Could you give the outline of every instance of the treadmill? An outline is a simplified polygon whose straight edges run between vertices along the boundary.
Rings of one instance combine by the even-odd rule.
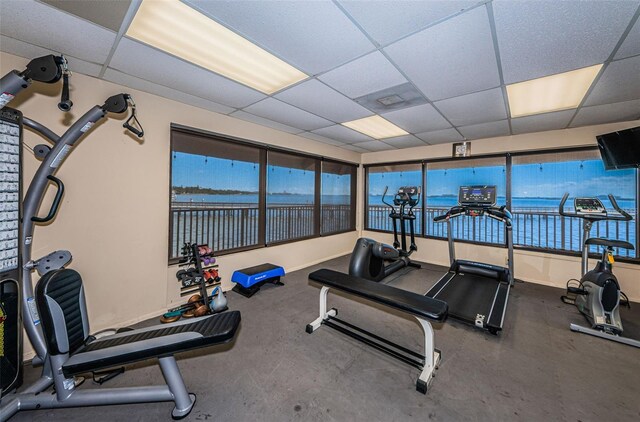
[[[511,214],[506,206],[496,207],[496,186],[462,186],[459,190],[458,205],[450,209],[446,214],[435,217],[433,222],[447,222],[448,242],[451,265],[449,270],[424,296],[448,302],[449,316],[495,334],[502,329],[510,289],[514,284],[513,267],[513,244]],[[463,260],[456,260],[451,220],[461,216],[469,216],[473,217],[484,216],[500,221],[505,224],[508,253],[508,268],[478,262]]]

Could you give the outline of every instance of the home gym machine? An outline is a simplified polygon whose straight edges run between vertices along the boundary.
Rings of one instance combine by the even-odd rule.
[[[392,220],[394,239],[393,246],[378,242],[369,238],[359,238],[352,253],[348,272],[352,276],[367,279],[373,281],[379,281],[404,267],[421,268],[420,264],[411,261],[410,256],[417,248],[415,241],[414,224],[416,217],[412,209],[419,203],[421,194],[419,187],[412,186],[400,187],[395,195],[391,204],[385,201],[388,185],[383,193],[382,202],[391,209],[389,216]],[[406,229],[405,221],[409,223],[410,244],[407,250]],[[398,237],[398,224],[400,228],[400,241]],[[385,265],[385,261],[391,261],[390,263]]]
[[[495,335],[502,328],[510,290],[514,282],[512,224],[510,211],[504,206],[496,207],[496,186],[461,186],[459,190],[459,205],[453,207],[446,214],[434,217],[434,222],[446,222],[451,267],[448,272],[424,295],[447,302],[449,306],[449,315],[454,318],[486,330]],[[505,224],[508,255],[508,268],[477,262],[456,259],[451,220],[462,215],[472,217],[485,216],[499,221]]]
[[[579,218],[583,220],[583,235],[581,269],[582,275],[577,286],[569,286],[570,280],[567,284],[567,295],[562,296],[563,303],[574,304],[590,323],[591,328],[585,327],[575,324],[570,325],[571,330],[618,342],[640,348],[640,341],[628,338],[622,337],[623,327],[619,312],[620,300],[622,293],[617,279],[613,273],[613,248],[634,249],[632,244],[625,241],[602,238],[589,238],[593,223],[604,221],[629,221],[633,218],[619,206],[613,195],[607,195],[616,213],[608,211],[598,198],[574,198],[574,212],[569,212],[564,209],[569,193],[565,193],[559,207],[559,214],[565,217]],[[601,258],[592,270],[588,270],[589,249],[590,245],[603,247]]]
[[[41,124],[26,117],[21,118],[22,124],[48,140],[53,146],[37,145],[33,150],[35,157],[42,161],[33,177],[23,201],[22,227],[18,236],[19,263],[21,261],[20,298],[24,328],[35,352],[32,363],[43,367],[41,378],[21,392],[0,397],[0,421],[5,421],[21,410],[171,401],[176,403],[171,415],[175,419],[183,418],[191,412],[195,402],[195,395],[188,393],[173,354],[195,348],[228,342],[234,338],[240,322],[240,313],[236,311],[197,318],[187,321],[122,332],[97,339],[90,334],[83,283],[80,273],[65,267],[72,259],[69,251],[56,251],[38,259],[31,258],[34,223],[50,223],[54,218],[62,203],[64,184],[55,174],[73,148],[93,126],[110,114],[123,114],[131,107],[131,115],[122,126],[140,138],[143,132],[135,115],[135,107],[130,94],[118,94],[107,99],[103,105],[94,106],[77,120],[63,135],[59,136]],[[167,385],[118,388],[77,389],[82,380],[78,375],[121,366],[147,359],[157,359]],[[34,81],[52,83],[69,74],[64,57],[49,55],[31,61],[23,72],[12,71],[0,79],[0,109],[5,110],[4,106]],[[50,182],[58,189],[48,214],[43,218],[37,215]],[[37,271],[41,276],[34,291],[32,284],[32,271]],[[62,109],[67,110],[72,106],[68,96]],[[40,394],[53,385],[55,392]]]

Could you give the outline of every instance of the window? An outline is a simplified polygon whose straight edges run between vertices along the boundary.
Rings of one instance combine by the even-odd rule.
[[[506,160],[504,156],[495,158],[482,158],[428,163],[426,167],[426,234],[435,237],[447,237],[447,225],[443,223],[434,223],[433,218],[438,215],[444,214],[447,210],[458,203],[458,192],[460,186],[478,185],[495,185],[497,189],[497,205],[506,205]],[[487,217],[471,217],[463,216],[451,220],[454,239],[458,239],[483,243],[505,244],[505,232],[503,223]]]
[[[184,242],[193,242],[210,245],[218,254],[250,249],[355,229],[355,209],[354,205],[356,165],[324,160],[318,157],[271,149],[259,144],[229,139],[222,136],[177,125],[171,125],[171,155],[169,243],[169,263],[178,262]]]
[[[321,234],[326,235],[326,234],[337,233],[355,229],[355,198],[356,166],[341,163],[326,161],[322,161],[321,190]]]
[[[212,141],[209,137],[177,131],[172,132],[171,215],[171,232],[170,257],[179,257],[184,242],[196,242],[200,244],[208,244],[216,251],[244,248],[259,245],[259,204],[261,156],[264,152],[257,148],[219,140]]]
[[[315,202],[316,169],[319,163],[317,159],[285,153],[268,151],[267,194],[266,200],[267,206],[267,243],[274,243],[301,238],[309,237],[315,234]]]
[[[392,231],[393,229],[392,221],[389,217],[390,208],[382,202],[384,191],[388,188],[385,200],[390,203],[399,187],[406,186],[415,186],[422,187],[422,167],[421,163],[411,164],[373,166],[367,167],[367,199],[366,228],[375,230]],[[422,234],[422,216],[422,197],[419,205],[414,208],[414,214],[416,215],[415,226],[415,234]]]
[[[624,240],[636,245],[637,199],[636,170],[632,169],[605,171],[598,151],[594,149],[557,153],[532,154],[512,157],[512,211],[514,215],[514,244],[528,247],[570,251],[580,251],[582,243],[582,219],[562,217],[558,214],[559,204],[564,193],[570,194],[565,207],[573,211],[573,199],[577,196],[598,197],[606,207],[613,208],[607,196],[611,192],[620,206],[635,218],[631,221],[610,221],[594,223],[591,232],[591,237],[605,237]],[[616,249],[615,254],[624,257],[638,257],[637,252],[623,249]],[[592,247],[591,252],[598,252],[597,248]]]

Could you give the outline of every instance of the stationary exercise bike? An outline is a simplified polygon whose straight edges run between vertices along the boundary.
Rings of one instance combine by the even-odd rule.
[[[414,222],[416,217],[412,209],[419,203],[421,194],[419,187],[412,186],[400,187],[394,197],[391,204],[385,200],[388,189],[388,185],[383,193],[382,202],[391,209],[389,216],[392,220],[394,237],[393,246],[375,241],[369,238],[359,238],[352,253],[349,268],[349,275],[374,281],[379,281],[399,270],[408,266],[420,268],[420,264],[412,262],[409,256],[418,249],[415,243]],[[405,221],[409,223],[410,244],[407,250],[406,227]],[[400,240],[398,236],[398,224],[400,228]],[[386,261],[392,261],[386,265]]]
[[[622,337],[623,328],[619,313],[621,296],[626,296],[622,293],[617,279],[613,273],[612,265],[614,261],[613,254],[613,248],[634,249],[632,244],[625,241],[602,238],[590,238],[589,235],[594,222],[603,221],[629,221],[633,218],[619,207],[613,195],[607,195],[616,213],[609,212],[598,198],[575,198],[574,203],[575,212],[568,212],[563,209],[569,194],[565,193],[558,208],[561,216],[583,218],[582,275],[577,286],[567,286],[567,295],[562,296],[563,303],[574,304],[590,323],[590,328],[571,323],[570,330],[576,331],[640,348],[640,341]],[[602,246],[602,254],[594,269],[588,271],[588,254],[590,245]]]

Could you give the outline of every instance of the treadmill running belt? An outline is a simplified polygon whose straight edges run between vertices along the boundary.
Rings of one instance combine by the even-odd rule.
[[[449,306],[449,316],[474,324],[477,314],[485,315],[485,323],[488,321],[490,312],[499,283],[495,280],[470,274],[456,274],[434,298],[447,302]]]

